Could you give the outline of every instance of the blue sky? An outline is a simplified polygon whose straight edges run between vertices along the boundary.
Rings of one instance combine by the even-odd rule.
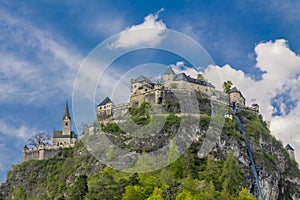
[[[217,69],[223,74],[223,78],[233,80],[234,84],[239,87],[248,99],[256,99],[263,107],[262,112],[267,120],[271,121],[271,132],[284,143],[291,143],[294,148],[300,152],[300,138],[296,130],[300,126],[298,101],[299,97],[300,49],[300,40],[299,36],[300,24],[300,4],[296,1],[226,1],[221,3],[217,1],[194,1],[190,0],[176,1],[128,1],[124,0],[110,1],[74,1],[70,2],[48,1],[7,1],[0,1],[0,127],[0,181],[3,181],[10,166],[20,162],[22,149],[25,142],[29,137],[39,132],[52,133],[54,128],[60,129],[66,98],[71,102],[73,85],[78,70],[85,57],[101,42],[112,35],[144,23],[145,17],[154,14],[163,8],[154,21],[167,28],[181,32],[191,37],[202,45],[213,59],[216,65],[207,69],[204,73],[217,87],[221,84],[213,78],[213,72]],[[157,57],[159,62],[180,67],[180,59],[166,55]],[[121,68],[125,63],[121,60],[115,65]],[[99,101],[105,96],[100,93],[96,95]],[[295,155],[300,160],[300,153]]]

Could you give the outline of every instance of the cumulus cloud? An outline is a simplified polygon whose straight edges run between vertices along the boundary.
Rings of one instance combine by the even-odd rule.
[[[245,97],[249,106],[252,102],[250,101],[254,98],[260,106],[260,111],[266,121],[270,121],[270,125],[271,133],[286,144],[289,143],[296,148],[296,158],[300,164],[300,136],[297,131],[300,125],[300,104],[298,103],[300,99],[300,57],[289,48],[286,40],[282,39],[273,41],[265,42],[259,44],[255,46],[256,62],[256,66],[263,72],[261,80],[255,80],[240,70],[235,69],[228,64],[221,67],[212,65],[207,67],[203,73],[204,77],[214,84],[218,90],[222,90],[222,83],[227,80],[231,80],[235,86],[239,88]],[[195,76],[198,72],[194,69],[183,68],[184,64],[179,62],[174,67],[177,72],[182,71],[193,76]],[[275,100],[278,108],[274,107]],[[295,106],[290,106],[291,102],[293,102]],[[280,115],[274,115],[278,111]]]
[[[28,138],[29,138],[29,136],[37,133],[40,132],[40,131],[33,128],[30,128],[24,125],[22,125],[18,127],[13,126],[13,125],[8,123],[2,119],[0,119],[0,133],[5,136],[14,136],[20,139],[25,140]]]
[[[1,85],[0,94],[2,97],[0,102],[9,102],[14,99],[14,103],[27,103],[38,100],[41,102],[46,101],[55,92],[70,94],[75,76],[76,71],[81,62],[82,58],[79,52],[71,45],[67,43],[65,39],[56,34],[54,36],[49,32],[41,30],[30,22],[12,15],[8,13],[4,10],[0,9],[0,40],[1,44],[0,51],[0,87]],[[64,73],[62,75],[62,69]]]
[[[158,12],[154,14],[150,14],[144,18],[144,22],[140,24],[136,25],[134,25],[128,28],[121,32],[119,38],[115,42],[110,45],[109,44],[109,48],[128,48],[135,47],[141,45],[145,45],[154,46],[160,43],[163,38],[163,34],[162,34],[166,29],[166,25],[162,20],[158,20],[159,14],[159,13],[163,11],[165,9],[161,8]]]

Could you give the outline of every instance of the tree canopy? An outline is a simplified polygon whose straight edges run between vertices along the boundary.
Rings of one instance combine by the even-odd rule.
[[[230,80],[226,80],[228,81],[223,82],[222,87],[223,87],[223,91],[226,93],[228,93],[230,91],[231,87],[233,84]]]

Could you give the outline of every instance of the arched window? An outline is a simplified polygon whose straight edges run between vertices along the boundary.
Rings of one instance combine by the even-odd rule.
[[[68,122],[65,122],[65,126],[68,126]]]

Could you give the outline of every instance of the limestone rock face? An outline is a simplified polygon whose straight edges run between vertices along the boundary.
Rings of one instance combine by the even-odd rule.
[[[278,199],[283,200],[288,199],[292,199],[296,200],[300,199],[300,172],[297,164],[295,160],[291,159],[281,143],[271,136],[267,128],[262,126],[262,130],[260,131],[254,130],[250,131],[248,135],[255,162],[264,199]],[[232,151],[244,173],[243,175],[248,187],[253,194],[258,194],[258,192],[251,166],[249,157],[247,153],[246,145],[241,134],[237,132],[233,133],[236,135],[229,135],[223,132],[213,150],[213,152],[216,158],[222,160],[226,156],[226,152],[230,150]],[[244,122],[249,120],[244,118]],[[236,125],[233,121],[232,125]],[[253,136],[253,132],[257,131]]]

